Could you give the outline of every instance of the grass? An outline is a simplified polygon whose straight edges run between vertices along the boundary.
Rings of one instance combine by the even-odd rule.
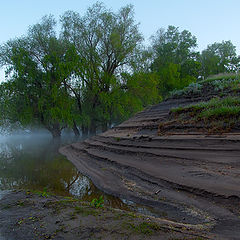
[[[154,231],[158,231],[162,228],[157,224],[152,222],[142,222],[138,224],[130,223],[127,224],[127,227],[137,233],[145,234],[149,235],[153,234]]]
[[[46,186],[45,188],[44,186],[43,191],[37,190],[30,190],[26,191],[26,195],[27,193],[28,195],[32,193],[35,194],[36,194],[42,197],[46,198],[54,194],[51,194],[53,193],[48,192]]]
[[[210,128],[218,130],[222,129],[230,131],[239,122],[240,118],[240,98],[230,96],[222,99],[217,97],[212,99],[209,101],[183,107],[179,107],[177,108],[171,109],[171,113],[174,119],[180,120],[184,123],[196,123],[200,122],[203,123],[205,128]]]
[[[184,107],[175,108],[170,111],[173,113],[179,115],[183,113],[184,114],[188,113],[191,117],[195,117],[195,120],[210,120],[218,118],[222,118],[239,117],[240,115],[240,98],[234,97],[227,97],[222,99],[218,98],[214,98],[209,101],[198,103],[200,104],[191,105]]]
[[[97,210],[85,207],[77,206],[75,208],[74,214],[79,214],[83,216],[87,216],[91,215],[93,216],[97,216],[99,213]]]
[[[240,74],[238,73],[239,74],[233,73],[219,73],[221,74],[212,75],[210,76],[206,79],[199,82],[200,84],[205,83],[209,83],[216,80],[228,80],[233,79],[240,78]]]
[[[202,85],[208,87],[210,84],[213,87],[215,92],[222,92],[226,90],[235,91],[240,89],[240,77],[235,75],[235,76],[227,78],[221,78],[217,79],[211,78],[207,79],[200,83]]]
[[[214,75],[209,77],[206,79],[199,82],[197,82],[201,85],[212,85],[215,89],[216,91],[220,91],[225,89],[229,89],[234,90],[240,89],[240,74],[232,73],[222,73],[220,74]]]

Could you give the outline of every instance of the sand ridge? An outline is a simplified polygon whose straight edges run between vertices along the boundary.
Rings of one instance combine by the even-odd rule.
[[[200,131],[186,131],[182,129],[159,136],[158,131],[159,124],[167,119],[171,107],[181,106],[200,101],[197,99],[183,98],[181,99],[170,99],[157,105],[150,107],[112,129],[79,143],[75,143],[60,149],[61,153],[67,156],[83,174],[89,176],[97,187],[110,194],[161,209],[166,219],[186,224],[209,226],[209,232],[218,234],[219,239],[239,239],[240,233],[240,142],[240,132],[209,135]]]

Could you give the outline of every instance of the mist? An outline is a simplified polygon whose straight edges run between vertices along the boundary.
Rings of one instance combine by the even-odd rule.
[[[62,195],[70,195],[74,193],[77,194],[76,189],[83,188],[88,188],[90,183],[86,180],[86,177],[79,175],[78,170],[73,166],[74,165],[58,152],[59,148],[64,145],[77,141],[81,141],[81,138],[76,138],[73,133],[67,131],[63,131],[61,138],[57,140],[52,138],[51,134],[48,131],[40,129],[35,129],[34,132],[20,129],[13,132],[5,132],[0,135],[0,191],[19,189],[31,189],[40,190],[46,189],[51,192]],[[74,181],[77,184],[70,184]]]
[[[61,146],[62,145],[70,143],[77,141],[82,141],[80,140],[87,138],[82,136],[82,134],[79,136],[74,135],[74,134],[71,130],[67,129],[62,130],[61,136],[60,139],[54,139],[49,131],[45,129],[37,128],[32,129],[34,130],[24,129],[6,130],[7,129],[4,130],[0,128],[0,143],[12,141],[12,142],[17,141],[22,141],[22,143],[27,142],[31,143],[32,140],[35,144],[38,143],[40,144],[44,142],[59,142]]]

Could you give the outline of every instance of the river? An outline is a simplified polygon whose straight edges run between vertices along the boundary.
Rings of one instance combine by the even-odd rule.
[[[137,205],[132,202],[121,199],[105,194],[96,188],[92,182],[87,177],[80,174],[73,164],[60,154],[58,152],[59,146],[71,143],[75,141],[74,137],[62,138],[61,142],[54,142],[51,137],[45,134],[40,134],[36,135],[17,135],[6,137],[0,137],[0,197],[10,190],[23,189],[38,192],[45,192],[63,196],[70,196],[79,198],[85,201],[91,201],[95,198],[99,198],[103,194],[105,205],[125,210],[137,211],[146,214],[157,216],[159,214],[149,208],[143,206]]]

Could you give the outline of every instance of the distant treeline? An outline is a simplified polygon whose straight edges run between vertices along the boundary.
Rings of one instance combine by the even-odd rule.
[[[11,40],[0,46],[0,66],[6,68],[6,81],[0,84],[0,123],[2,127],[10,128],[22,126],[30,128],[34,126],[41,126],[49,130],[54,137],[59,137],[63,128],[72,128],[75,134],[95,134],[98,129],[105,130],[109,127],[122,121],[149,105],[157,103],[167,96],[170,91],[183,88],[190,83],[214,74],[225,72],[237,72],[240,60],[236,53],[236,47],[229,41],[223,41],[219,43],[213,43],[200,53],[196,51],[197,39],[187,30],[181,31],[176,27],[170,26],[166,29],[160,28],[151,39],[151,46],[144,46],[143,37],[134,18],[133,7],[129,5],[122,8],[117,12],[113,12],[100,3],[91,6],[83,16],[74,11],[67,11],[60,18],[61,31],[57,31],[57,23],[53,16],[44,16],[40,22],[28,28],[27,34],[18,38]]]

